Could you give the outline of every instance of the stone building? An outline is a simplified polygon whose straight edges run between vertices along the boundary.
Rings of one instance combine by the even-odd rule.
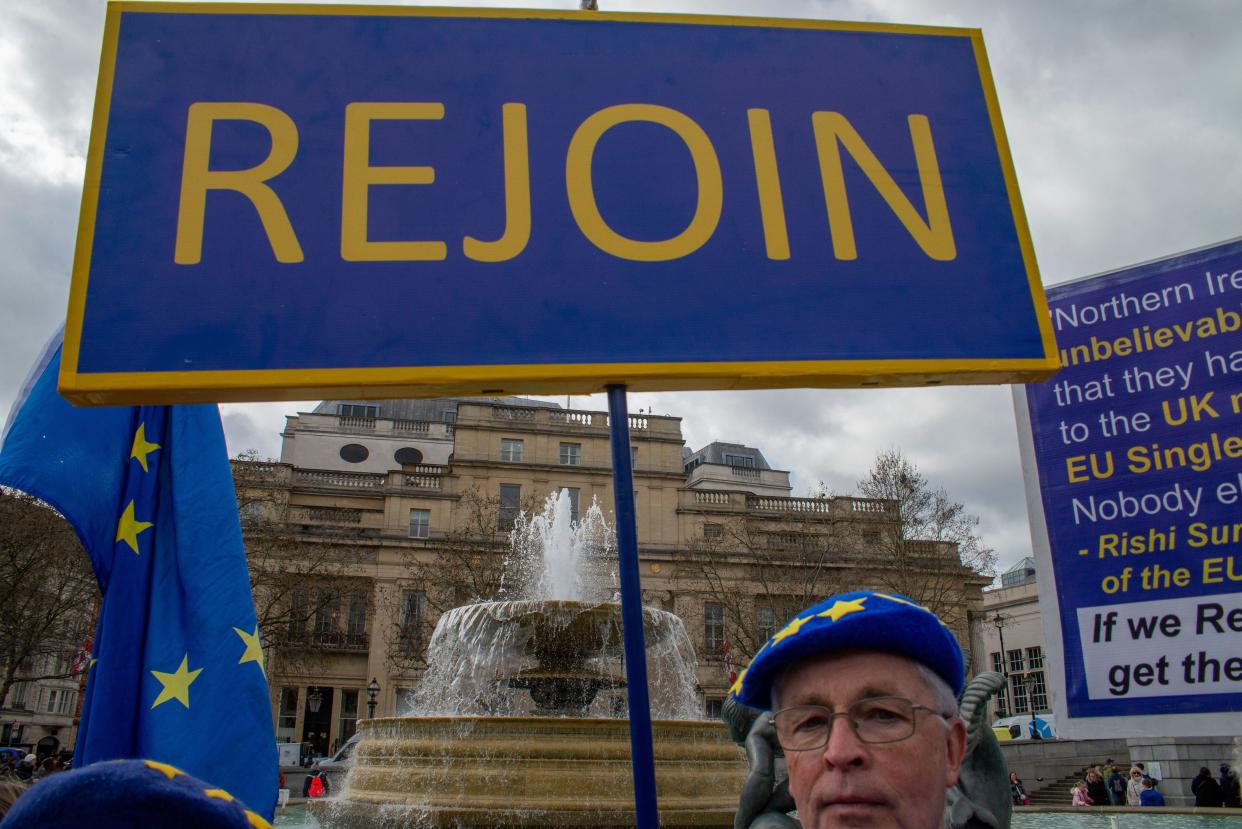
[[[1000,586],[983,592],[983,612],[978,615],[972,628],[973,650],[984,659],[978,670],[992,670],[1008,676],[1008,687],[990,702],[993,719],[1010,716],[1053,713],[1045,665],[1046,651],[1044,633],[1039,605],[1035,560],[1027,556],[1002,574]]]
[[[49,654],[35,657],[30,664],[19,667],[18,678],[11,687],[0,710],[0,746],[15,747],[42,757],[54,755],[63,749],[72,749],[76,741],[81,678],[71,672],[72,654],[54,656]],[[19,677],[41,677],[36,679]]]
[[[475,398],[425,401],[331,401],[287,419],[280,462],[237,461],[235,475],[267,657],[278,740],[309,743],[323,753],[346,740],[367,712],[367,685],[375,679],[377,716],[404,713],[422,674],[427,640],[440,612],[495,592],[508,544],[508,530],[519,511],[537,509],[550,493],[566,489],[575,514],[597,501],[611,521],[613,494],[607,413],[566,409],[541,400]],[[698,691],[705,715],[717,714],[735,670],[743,669],[758,644],[799,609],[835,590],[868,587],[912,594],[920,584],[949,584],[935,593],[961,642],[967,643],[966,617],[982,608],[981,588],[991,581],[962,567],[952,544],[905,542],[902,561],[887,557],[883,540],[898,533],[895,505],[865,498],[792,498],[788,472],[771,469],[759,449],[717,442],[692,453],[684,446],[680,418],[640,413],[630,417],[641,575],[645,602],[680,615],[698,654]]]

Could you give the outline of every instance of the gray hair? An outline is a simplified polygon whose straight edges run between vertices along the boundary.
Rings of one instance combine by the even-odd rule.
[[[914,666],[933,696],[933,707],[941,714],[947,717],[956,716],[959,710],[957,699],[947,682],[928,666],[920,662],[915,662]]]
[[[909,660],[931,694],[933,702],[932,707],[940,714],[946,717],[958,716],[959,710],[957,698],[948,683],[927,665],[905,656]],[[778,701],[778,690],[790,668],[797,663],[791,663],[782,667],[773,680],[770,703],[773,711],[780,707]]]

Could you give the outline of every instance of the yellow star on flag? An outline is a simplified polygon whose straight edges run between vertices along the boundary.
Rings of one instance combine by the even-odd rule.
[[[248,633],[241,629],[234,627],[233,629],[245,644],[246,648],[238,663],[239,665],[248,662],[256,662],[265,676],[262,648],[257,624],[253,633]]]
[[[140,423],[135,433],[131,453],[131,459],[137,459],[144,472],[149,472],[147,455],[161,447],[157,444],[148,442],[145,437],[145,423]]]
[[[796,618],[792,620],[781,630],[772,637],[773,644],[779,643],[785,639],[798,633],[801,627],[815,617]]]
[[[124,510],[119,522],[115,541],[119,542],[123,540],[129,545],[135,554],[139,553],[137,538],[140,533],[152,527],[153,523],[136,520],[135,515],[134,501],[132,499]]]
[[[164,687],[151,706],[152,709],[172,699],[176,699],[189,709],[189,687],[196,679],[203,669],[188,670],[188,652],[175,673],[168,673],[151,670],[153,675]]]
[[[860,598],[846,601],[840,600],[835,601],[833,606],[815,615],[820,618],[830,618],[834,623],[847,614],[865,610],[863,604],[867,597],[860,597]]]

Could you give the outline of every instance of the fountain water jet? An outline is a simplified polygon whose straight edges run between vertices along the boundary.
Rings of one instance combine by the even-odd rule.
[[[594,503],[580,521],[573,521],[567,492],[551,495],[539,515],[517,519],[507,566],[506,592],[519,598],[468,605],[451,610],[439,619],[428,650],[428,670],[414,697],[414,716],[363,721],[354,767],[341,797],[313,807],[326,829],[384,826],[469,827],[622,827],[634,825],[628,721],[617,715],[625,711],[620,605],[615,602],[614,544],[601,510]],[[720,722],[701,721],[694,688],[695,654],[678,616],[649,606],[644,613],[659,808],[663,826],[729,827],[746,770],[744,759]]]

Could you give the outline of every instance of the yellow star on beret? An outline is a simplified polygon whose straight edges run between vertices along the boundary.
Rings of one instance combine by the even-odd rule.
[[[867,597],[850,600],[838,600],[834,602],[833,606],[817,614],[816,618],[828,618],[835,622],[848,614],[865,610],[864,603]]]

